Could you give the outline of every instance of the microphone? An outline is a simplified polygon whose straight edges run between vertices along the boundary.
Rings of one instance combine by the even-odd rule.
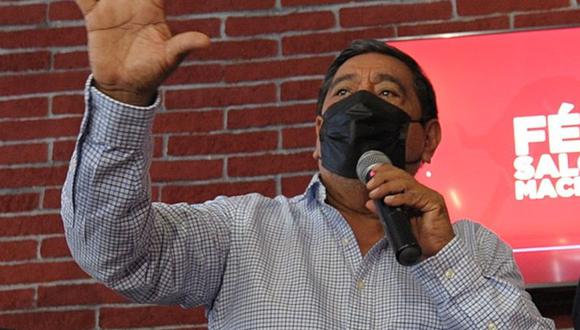
[[[375,205],[381,220],[385,225],[385,229],[387,238],[395,253],[396,259],[401,265],[408,266],[417,263],[422,254],[421,249],[416,240],[412,232],[408,214],[400,207],[393,208],[385,204],[382,198],[374,200]],[[357,163],[356,171],[360,181],[366,184],[374,175],[372,169],[375,165],[386,163],[391,164],[390,160],[384,153],[375,150],[371,150],[364,153],[359,159]]]

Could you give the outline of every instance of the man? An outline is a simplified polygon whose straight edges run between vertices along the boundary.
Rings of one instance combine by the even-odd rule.
[[[87,85],[87,110],[63,192],[63,217],[68,243],[77,262],[91,275],[136,301],[189,306],[205,305],[211,329],[551,329],[554,324],[541,316],[522,287],[522,280],[508,247],[492,233],[472,222],[460,222],[452,227],[442,196],[412,178],[422,162],[430,162],[441,137],[432,87],[412,58],[376,41],[357,41],[337,58],[330,68],[320,94],[316,130],[319,137],[314,155],[321,169],[302,196],[269,198],[255,194],[218,199],[197,205],[150,203],[148,171],[151,151],[151,128],[154,111],[160,107],[156,89],[190,50],[209,46],[209,38],[193,31],[172,37],[165,23],[162,1],[77,0],[87,22],[92,76]],[[407,267],[397,263],[384,234],[384,227],[374,212],[373,199],[382,199],[388,205],[412,210],[412,228],[423,253],[420,263]],[[386,164],[373,167],[374,176],[365,187],[355,176],[353,162],[370,146],[384,150],[398,167]],[[358,115],[368,119],[354,121]]]

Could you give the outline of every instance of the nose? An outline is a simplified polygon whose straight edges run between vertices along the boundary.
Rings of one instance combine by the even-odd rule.
[[[358,87],[357,91],[362,91],[362,90],[374,93],[374,88],[373,84],[369,81],[365,80],[363,80]]]
[[[373,80],[370,73],[366,74],[362,74],[359,81],[358,80],[358,85],[356,91],[363,91],[363,90],[371,93],[376,94],[376,83],[378,82],[373,81]]]

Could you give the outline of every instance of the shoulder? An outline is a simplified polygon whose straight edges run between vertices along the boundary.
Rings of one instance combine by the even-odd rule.
[[[281,195],[274,197],[265,196],[258,193],[252,193],[248,194],[230,197],[226,196],[219,196],[212,200],[199,205],[203,208],[219,209],[221,213],[233,220],[244,222],[270,218],[275,215],[290,214],[294,213],[296,208],[300,208],[300,204],[301,199],[298,197],[289,198]]]
[[[507,244],[501,240],[501,238],[491,230],[487,228],[481,224],[470,220],[461,220],[454,223],[453,226],[456,235],[457,235],[466,241],[467,245],[474,244],[479,245],[483,243],[492,243],[496,244],[501,243],[507,246]]]
[[[468,220],[462,220],[453,224],[456,235],[463,241],[464,245],[475,258],[477,262],[483,269],[485,273],[495,273],[504,268],[517,269],[513,255],[512,248],[491,230],[481,224]]]

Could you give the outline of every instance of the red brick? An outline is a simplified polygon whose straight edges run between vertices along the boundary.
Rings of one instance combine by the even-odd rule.
[[[318,93],[322,83],[322,79],[317,79],[315,80],[310,80],[292,81],[286,82],[281,85],[281,98],[283,101],[292,100],[316,100],[318,97]]]
[[[88,72],[58,72],[54,73],[43,73],[20,75],[16,75],[0,76],[0,87],[1,95],[19,95],[37,93],[44,93],[60,91],[81,90],[84,88],[84,84],[88,76]]]
[[[187,202],[188,203],[199,203],[211,200],[220,195],[227,196],[236,196],[251,193],[259,193],[266,196],[274,196],[276,189],[275,180],[262,180],[264,181],[218,183],[214,184],[178,186],[167,186],[162,188],[162,201],[169,203]]]
[[[520,27],[534,27],[539,26],[543,27],[547,26],[568,25],[576,24],[580,23],[580,10],[572,10],[568,11],[563,11],[546,13],[542,13],[522,15],[516,15],[514,19],[514,26],[519,28]]]
[[[87,52],[83,51],[74,51],[72,52],[56,53],[54,56],[54,63],[53,65],[55,69],[68,69],[89,68],[89,61]]]
[[[317,12],[295,13],[286,15],[270,16],[257,16],[231,17],[226,20],[226,34],[232,36],[242,36],[285,32],[292,31],[320,30],[332,28],[335,25],[334,14],[328,10],[324,12]]]
[[[43,239],[41,243],[41,248],[40,250],[42,259],[43,258],[71,257],[71,253],[64,237],[57,237],[51,238]]]
[[[282,133],[283,148],[296,148],[313,147],[315,146],[316,138],[315,128],[312,126],[309,127],[291,128],[284,129]]]
[[[235,105],[261,103],[268,103],[276,101],[276,89],[274,84],[261,84],[263,85],[236,87],[210,88],[189,90],[167,91],[165,104],[168,109],[188,108],[189,109],[209,107],[221,107]]]
[[[160,185],[152,185],[151,190],[151,201],[159,202],[160,200]]]
[[[222,65],[213,65],[206,64],[202,65],[190,65],[188,66],[182,65],[165,81],[165,85],[191,84],[198,83],[218,82],[223,80],[224,73],[224,69]]]
[[[385,25],[406,22],[411,22],[446,19],[450,18],[452,14],[452,9],[450,1],[442,1],[440,2],[401,4],[387,4],[387,5],[344,8],[340,9],[340,20],[341,26],[348,27]]]
[[[294,196],[299,195],[304,193],[312,177],[311,175],[307,175],[303,176],[295,176],[282,178],[282,194],[286,196]]]
[[[278,45],[277,41],[264,39],[251,39],[253,40],[233,41],[215,41],[209,48],[196,50],[192,52],[188,57],[188,59],[197,60],[226,60],[249,59],[273,57],[277,55],[278,51]]]
[[[12,284],[43,283],[57,281],[88,278],[88,275],[81,270],[75,262],[56,262],[52,263],[33,263],[18,265],[4,266],[0,266],[0,285]]]
[[[259,9],[269,9],[275,6],[275,0],[247,0],[243,1],[233,0],[223,0],[201,1],[181,0],[165,1],[165,6],[167,15],[188,15],[196,13],[212,13],[224,11],[234,11],[243,10],[243,11]]]
[[[154,144],[153,157],[155,158],[159,158],[163,156],[163,138],[158,136],[154,138]]]
[[[80,94],[78,95],[62,95],[54,96],[52,100],[52,114],[82,114],[85,109],[84,96]]]
[[[34,303],[35,291],[32,289],[26,289],[22,290],[2,291],[2,294],[0,296],[0,310],[5,311],[7,310],[24,309],[33,307]]]
[[[122,328],[145,327],[174,325],[191,324],[202,324],[207,322],[204,316],[204,309],[200,307],[195,309],[185,309],[175,306],[168,307],[164,306],[157,306],[153,307],[121,308],[101,308],[100,312],[99,325],[104,328]]]
[[[35,24],[43,23],[45,21],[46,11],[46,5],[42,4],[36,4],[32,5],[24,5],[0,6],[0,25]]]
[[[0,237],[7,237],[51,234],[62,233],[63,231],[62,221],[60,215],[56,214],[44,214],[46,215],[25,216],[0,218]]]
[[[0,101],[0,118],[12,118],[35,117],[46,116],[48,113],[48,98],[30,98],[28,99],[22,99],[6,101]]]
[[[233,177],[248,176],[254,176],[274,174],[298,172],[314,170],[316,165],[312,157],[312,152],[301,152],[303,153],[287,154],[277,154],[256,156],[240,157],[233,157],[228,160],[228,175]]]
[[[91,310],[86,310],[80,311],[68,311],[32,312],[9,314],[4,314],[0,315],[0,323],[4,328],[15,329],[39,329],[40,326],[43,329],[57,329],[62,330],[85,329],[94,329],[96,324],[95,319],[95,311]]]
[[[0,31],[0,48],[26,48],[45,47],[68,46],[77,46],[86,45],[87,41],[86,35],[86,31],[84,27],[66,27],[64,28],[28,29],[27,30],[9,31]]]
[[[350,0],[282,0],[282,6],[294,6],[315,5],[320,5],[329,4],[344,3],[352,1]]]
[[[51,2],[49,8],[49,21],[70,20],[79,20],[83,18],[81,11],[75,3],[71,1],[61,1],[57,2]]]
[[[81,119],[79,116],[75,118],[49,119],[13,121],[0,122],[0,140],[23,140],[49,137],[72,136],[76,136],[79,131]]]
[[[61,185],[64,181],[67,170],[67,166],[52,166],[54,167],[32,168],[28,168],[0,169],[0,188],[15,188],[39,186],[48,186]]]
[[[311,34],[302,34],[295,36],[284,37],[282,41],[283,52],[285,55],[296,54],[316,54],[328,52],[339,51],[347,47],[354,39],[379,38],[394,37],[394,29],[391,27],[382,27],[355,31],[321,33]]]
[[[274,125],[308,123],[315,121],[316,105],[312,103],[302,104],[286,106],[265,107],[259,108],[247,108],[228,111],[228,128],[237,128],[260,127]]]
[[[128,300],[105,286],[100,284],[82,284],[78,285],[40,286],[38,290],[38,306],[52,306],[75,305],[87,305],[108,304],[129,302]]]
[[[61,189],[45,189],[42,207],[44,209],[60,209],[61,205],[60,203],[61,197]]]
[[[73,153],[76,141],[74,140],[70,140],[68,141],[60,141],[54,142],[53,147],[52,161],[67,161],[71,159],[72,153]]]
[[[225,81],[232,82],[271,79],[275,78],[292,77],[306,75],[324,75],[329,65],[332,61],[334,57],[310,57],[306,58],[254,63],[245,63],[228,65],[225,70]]]
[[[496,16],[498,17],[485,18],[468,21],[457,21],[441,23],[400,26],[398,28],[398,36],[420,35],[424,35],[446,33],[456,32],[477,31],[492,30],[509,29],[509,17],[505,16]]]
[[[223,128],[223,111],[219,110],[220,111],[207,111],[185,112],[170,112],[158,114],[155,118],[153,132],[158,133],[200,132],[206,132],[215,130],[219,130]]]
[[[196,160],[192,161],[155,161],[153,162],[150,170],[152,181],[157,182],[165,182],[189,180],[194,180],[218,178],[222,176],[223,168],[223,164],[222,160]]]
[[[5,72],[18,71],[37,70],[50,69],[50,59],[51,55],[50,52],[42,51],[37,52],[17,53],[6,54],[0,56],[0,71]]]
[[[0,164],[11,164],[34,163],[38,163],[45,162],[49,159],[47,158],[48,152],[48,146],[42,142],[37,144],[21,144],[0,146]]]
[[[37,209],[39,205],[39,195],[36,193],[24,193],[22,194],[4,195],[0,195],[0,213],[23,212],[27,211],[31,211]]]
[[[496,0],[484,1],[462,0],[457,0],[457,11],[459,15],[482,15],[496,13],[507,13],[516,11],[537,10],[546,10],[555,8],[570,7],[570,0],[528,0],[524,1],[510,0]],[[541,14],[548,16],[546,13]]]
[[[184,32],[192,31],[196,31],[201,32],[211,37],[219,37],[221,32],[221,20],[217,18],[211,18],[209,19],[199,19],[177,20],[169,20],[168,23],[172,32],[172,33],[176,34]]]
[[[37,250],[37,241],[27,240],[25,241],[16,241],[0,242],[0,261],[9,261],[28,260],[36,258]]]
[[[183,155],[222,154],[259,151],[276,149],[278,144],[278,132],[274,131],[268,131],[266,132],[257,132],[234,134],[216,134],[208,135],[186,136],[170,137],[168,147],[168,155]]]

